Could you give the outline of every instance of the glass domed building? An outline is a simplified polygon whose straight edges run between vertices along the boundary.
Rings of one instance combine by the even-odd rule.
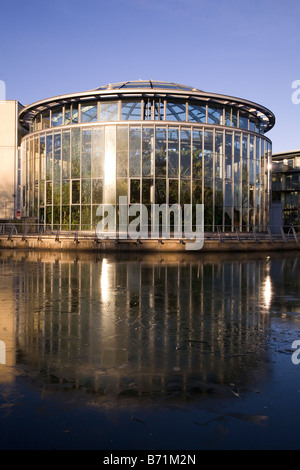
[[[271,142],[265,135],[275,124],[274,114],[264,107],[253,102],[229,96],[204,92],[189,86],[150,80],[139,80],[106,85],[89,91],[63,95],[45,99],[24,107],[19,114],[19,123],[26,132],[21,145],[21,194],[22,216],[37,218],[38,222],[50,227],[65,230],[93,230],[98,223],[97,208],[102,203],[118,204],[119,196],[127,196],[129,204],[141,203],[147,206],[154,204],[204,204],[204,222],[206,231],[218,230],[231,231],[235,229],[250,230],[252,226],[265,226],[268,222],[270,198],[270,180]]]

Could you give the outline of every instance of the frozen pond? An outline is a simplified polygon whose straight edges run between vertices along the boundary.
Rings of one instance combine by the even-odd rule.
[[[300,253],[204,254],[92,254],[0,251],[0,449],[196,449],[300,449],[298,433],[300,388],[300,366],[295,341],[300,340]]]

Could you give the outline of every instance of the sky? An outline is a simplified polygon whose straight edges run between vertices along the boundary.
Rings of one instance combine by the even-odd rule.
[[[110,83],[140,79],[149,79],[174,82],[195,87],[203,91],[223,94],[250,100],[260,104],[271,110],[276,115],[276,125],[266,134],[273,141],[273,153],[300,149],[300,62],[300,0],[146,0],[28,0],[2,0],[0,8],[1,21],[0,36],[0,79],[5,83],[6,99],[17,100],[24,105],[50,97],[62,94],[89,90]]]

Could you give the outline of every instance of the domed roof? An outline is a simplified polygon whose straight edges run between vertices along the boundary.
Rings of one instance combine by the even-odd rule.
[[[94,89],[97,90],[111,90],[115,89],[118,90],[120,89],[137,88],[164,89],[191,91],[201,91],[192,87],[175,83],[166,82],[162,81],[148,80],[137,80],[135,81],[128,81],[111,84],[105,85]]]

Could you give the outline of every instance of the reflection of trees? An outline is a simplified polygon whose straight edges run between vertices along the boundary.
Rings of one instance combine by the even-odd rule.
[[[155,175],[158,176],[165,176],[166,174],[166,158],[167,160],[165,143],[155,149]]]

